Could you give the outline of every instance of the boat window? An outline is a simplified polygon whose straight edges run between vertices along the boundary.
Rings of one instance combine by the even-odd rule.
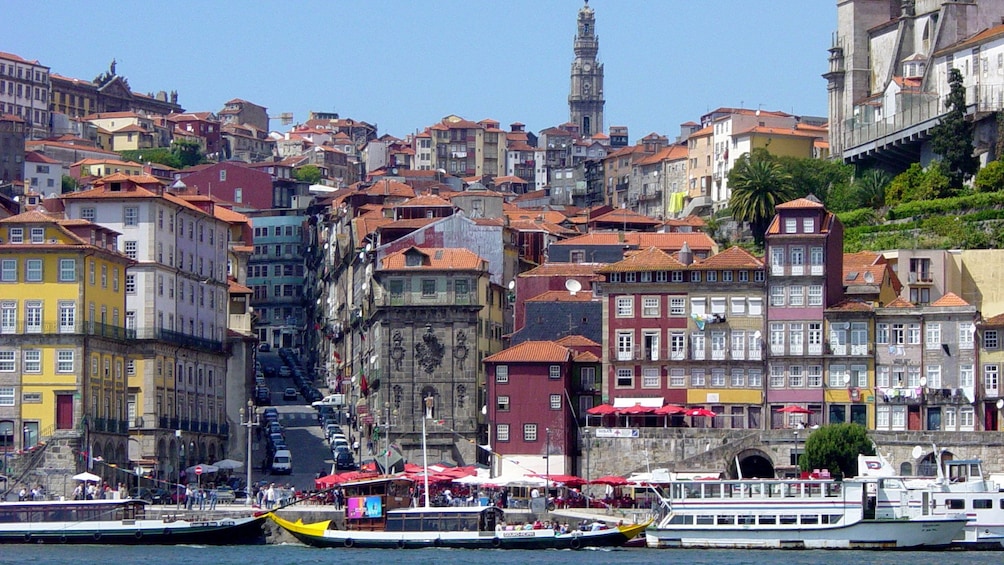
[[[1004,499],[1000,499],[999,503],[1000,507],[1000,509],[1004,510]]]
[[[836,515],[825,515],[825,514],[821,516],[821,523],[826,524],[836,524],[840,523],[841,515],[834,514]]]
[[[992,499],[974,499],[973,502],[973,509],[992,509]]]
[[[774,515],[759,515],[759,524],[764,525],[775,525],[777,522],[777,517]]]
[[[737,518],[737,523],[740,525],[752,525],[756,523],[755,516],[751,515],[739,515]]]
[[[825,496],[828,497],[839,497],[841,492],[841,483],[826,483]]]
[[[422,522],[421,518],[415,517],[410,517],[403,520],[403,526],[400,531],[420,531]]]
[[[946,499],[945,504],[946,508],[952,510],[965,510],[965,501],[962,499]]]
[[[696,523],[699,525],[714,525],[714,516],[710,515],[698,515],[696,518]]]
[[[669,524],[674,525],[692,525],[694,522],[694,516],[690,515],[680,515],[678,514],[671,517]]]
[[[779,523],[783,525],[786,524],[797,524],[797,515],[781,515]]]
[[[439,525],[440,520],[438,516],[430,516],[422,519],[422,526],[421,531],[436,531],[440,530]]]
[[[804,525],[811,525],[819,523],[819,515],[801,515],[801,523]]]
[[[733,525],[735,522],[735,516],[731,515],[718,515],[717,518],[717,525]]]
[[[687,498],[701,498],[701,484],[689,484],[684,486],[686,490],[685,497]]]
[[[704,487],[704,492],[705,498],[721,498],[721,489],[722,485],[716,484],[705,484]]]

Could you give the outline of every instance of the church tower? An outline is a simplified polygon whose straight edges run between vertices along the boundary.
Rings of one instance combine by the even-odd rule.
[[[603,118],[603,109],[605,102],[603,98],[603,65],[597,61],[598,45],[598,38],[595,33],[595,21],[594,10],[588,6],[588,0],[579,11],[577,19],[577,32],[574,43],[574,51],[575,57],[571,69],[570,93],[568,98],[570,117],[569,121],[578,126],[580,134],[585,138],[604,131]]]

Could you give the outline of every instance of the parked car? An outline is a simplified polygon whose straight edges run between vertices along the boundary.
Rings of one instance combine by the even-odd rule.
[[[267,343],[260,343],[258,347],[258,350],[262,352],[267,352],[271,351],[271,347],[269,343],[265,342]]]
[[[298,393],[296,389],[292,387],[287,387],[283,393],[283,400],[296,400],[298,397]]]
[[[335,454],[335,464],[336,470],[355,470],[356,466],[351,451],[340,451]]]
[[[235,491],[231,487],[222,485],[212,490],[215,492],[217,498],[217,502],[223,504],[230,504],[235,502],[236,498]]]
[[[278,410],[273,407],[268,407],[263,410],[262,414],[263,418],[267,422],[278,421]]]
[[[165,489],[157,488],[135,487],[128,490],[128,497],[135,499],[140,499],[145,500],[153,504],[170,504],[170,495]]]
[[[286,366],[281,366],[279,369],[279,376],[282,377],[289,377],[293,374],[290,368]]]

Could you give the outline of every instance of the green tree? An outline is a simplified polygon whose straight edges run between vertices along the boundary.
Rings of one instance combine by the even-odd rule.
[[[885,204],[892,206],[903,203],[940,198],[949,188],[950,180],[945,172],[942,163],[935,161],[925,171],[918,162],[912,163],[909,168],[892,179],[885,190]]]
[[[62,175],[61,180],[61,192],[65,194],[76,191],[78,187],[77,180],[67,175]]]
[[[883,206],[885,202],[885,191],[891,180],[889,174],[879,169],[869,169],[854,179],[853,185],[856,190],[857,199],[859,207],[865,207],[878,208]]]
[[[805,442],[805,448],[799,459],[800,470],[807,471],[813,469],[827,469],[832,473],[838,473],[844,477],[852,477],[857,475],[857,458],[858,454],[875,455],[874,445],[867,436],[866,428],[858,424],[844,423],[827,425],[810,432]]]
[[[757,150],[750,154],[745,154],[738,159],[727,177],[732,193],[729,204],[734,219],[739,222],[748,222],[757,246],[762,248],[766,230],[774,216],[776,205],[794,199],[794,192],[791,175],[766,151]]]
[[[966,106],[965,89],[961,73],[956,67],[949,70],[949,82],[950,91],[945,102],[947,112],[942,116],[939,124],[931,129],[931,147],[934,152],[941,156],[946,164],[952,188],[959,191],[966,180],[974,175],[979,170],[979,159],[974,155],[973,136],[973,124],[966,117]]]
[[[201,145],[194,141],[180,139],[173,142],[171,148],[171,153],[178,164],[177,168],[185,168],[199,164],[205,161]]]
[[[998,160],[989,163],[977,173],[974,179],[974,187],[977,192],[996,192],[1004,189],[1004,161]]]
[[[319,167],[312,165],[306,165],[299,168],[294,171],[294,177],[296,180],[310,184],[317,184],[322,178],[322,173]]]
[[[157,163],[178,169],[182,168],[180,161],[170,148],[163,147],[138,150],[125,150],[119,152],[123,160],[138,163]]]
[[[850,184],[854,173],[854,166],[843,163],[839,160],[834,160],[798,157],[780,156],[775,159],[792,177],[793,197],[798,198],[812,194],[829,206],[828,198],[831,191],[838,190]]]

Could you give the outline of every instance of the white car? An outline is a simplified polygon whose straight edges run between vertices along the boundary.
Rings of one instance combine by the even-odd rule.
[[[334,406],[332,407],[343,406],[345,403],[345,394],[332,394],[327,396],[326,396],[320,400],[312,402],[311,405],[316,408],[323,406]]]

